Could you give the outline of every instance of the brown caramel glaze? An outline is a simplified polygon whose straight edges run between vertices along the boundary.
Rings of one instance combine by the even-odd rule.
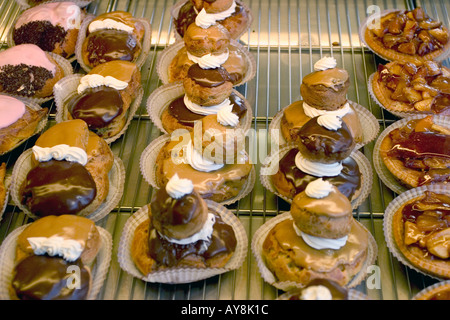
[[[303,289],[299,291],[294,293],[289,299],[290,300],[301,300],[302,291],[307,288],[309,287],[316,286],[323,286],[327,288],[330,292],[332,296],[332,300],[348,300],[348,290],[341,286],[337,283],[334,281],[326,279],[314,279],[306,285]]]
[[[74,262],[68,262],[61,258],[55,257],[32,255],[20,261],[14,268],[14,276],[12,282],[12,286],[17,297],[22,300],[82,300],[86,299],[90,288],[90,273],[83,265],[79,259]],[[70,266],[78,267],[80,271],[79,288],[74,288],[70,289],[67,285],[74,273],[68,272]]]
[[[387,154],[391,156],[403,158],[413,158],[436,157],[441,157],[450,158],[450,135],[441,134],[429,131],[421,132],[417,132],[413,131],[404,139],[398,141]]]
[[[114,60],[118,60],[133,61],[136,53],[139,48],[137,39],[136,39],[135,35],[120,30],[106,29],[102,29],[89,34],[86,39],[87,43],[86,49],[88,56],[87,55],[88,62],[92,65],[97,65]]]
[[[80,164],[75,162],[51,160],[46,162],[41,162],[28,173],[22,193],[22,203],[26,205],[32,213],[40,217],[51,215],[76,214],[90,204],[94,199],[96,195],[96,184],[88,170]]]
[[[184,95],[176,99],[171,102],[168,108],[169,113],[175,118],[182,124],[190,127],[194,127],[195,121],[198,121],[205,117],[204,115],[197,114],[189,110],[185,105],[183,99],[184,99]],[[229,98],[233,106],[232,112],[238,115],[240,119],[244,116],[247,110],[244,101],[236,94],[232,93]]]
[[[197,64],[193,64],[188,70],[187,77],[193,80],[199,85],[203,87],[211,88],[220,86],[227,81],[233,82],[229,74],[225,68],[221,67],[216,68],[212,69],[203,69]]]
[[[323,180],[329,181],[332,184],[337,187],[339,191],[351,200],[355,192],[360,188],[361,180],[358,164],[350,156],[342,161],[343,168],[341,172],[338,176],[330,177],[323,177]],[[305,190],[306,186],[311,182],[320,177],[313,176],[303,172],[295,165],[295,158],[299,150],[294,148],[287,152],[286,154],[281,160],[279,164],[279,169],[288,181],[292,183],[295,189],[295,195]]]
[[[348,81],[349,77],[348,72],[344,69],[336,68],[327,69],[322,71],[316,71],[309,74],[304,77],[302,81],[306,86],[322,85],[329,88],[333,89],[334,91],[338,91],[342,89]]]
[[[104,86],[86,89],[82,94],[75,97],[68,103],[68,110],[73,119],[80,119],[85,121],[91,130],[97,130],[108,126],[118,115],[122,113],[123,107],[123,101],[120,92],[116,89]]]
[[[204,240],[200,240],[194,243],[185,245],[180,245],[172,243],[162,238],[154,229],[149,232],[149,250],[151,258],[155,260],[159,264],[168,267],[176,267],[180,260],[192,254],[200,256],[205,260],[212,258],[220,254],[229,254],[234,252],[237,243],[233,229],[221,219],[220,215],[215,215],[216,220],[213,229],[210,242],[206,250],[204,249],[205,242]]]
[[[429,300],[442,300],[446,301],[450,300],[450,290],[446,290],[446,291],[439,292],[430,297]]]

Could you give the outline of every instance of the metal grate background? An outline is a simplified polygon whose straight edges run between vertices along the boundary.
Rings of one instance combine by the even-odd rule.
[[[281,109],[300,98],[299,88],[302,77],[312,71],[313,63],[324,55],[333,55],[340,65],[349,71],[351,82],[348,98],[368,108],[377,118],[382,130],[397,118],[378,107],[370,98],[367,88],[368,78],[381,60],[364,47],[358,36],[359,24],[365,19],[368,6],[377,5],[382,9],[424,7],[428,13],[450,27],[450,2],[446,0],[403,1],[311,0],[243,0],[253,11],[254,20],[249,32],[242,36],[241,41],[254,54],[257,64],[257,73],[252,81],[237,88],[253,106],[254,119],[253,129],[267,129],[272,117]],[[145,102],[150,93],[161,85],[156,72],[156,62],[163,49],[175,41],[170,10],[176,0],[110,0],[96,0],[88,6],[88,11],[95,14],[117,10],[130,11],[134,16],[148,18],[152,25],[152,49],[142,69],[142,80],[145,92],[141,106],[124,136],[112,144],[111,148],[123,161],[127,171],[124,195],[118,207],[98,223],[112,234],[114,243],[111,266],[99,299],[240,299],[255,300],[276,299],[282,292],[262,281],[250,249],[246,260],[240,269],[202,281],[180,285],[150,284],[133,278],[119,268],[116,256],[122,229],[129,216],[150,201],[153,190],[143,179],[139,171],[138,161],[141,153],[147,145],[161,133],[150,121],[145,108]],[[356,288],[373,299],[389,300],[408,299],[425,287],[436,282],[433,278],[422,275],[400,264],[390,253],[385,244],[382,225],[382,218],[385,208],[396,195],[382,184],[374,172],[374,181],[371,195],[354,213],[355,218],[362,222],[373,234],[378,244],[378,257],[376,263],[380,271],[380,286],[371,290],[364,282]],[[252,193],[237,203],[228,207],[243,221],[249,240],[249,249],[253,234],[266,220],[289,209],[288,204],[264,189],[258,179]],[[13,22],[20,12],[19,6],[12,0],[5,0],[0,2],[0,39],[2,47],[6,48],[6,36]],[[27,217],[10,202],[0,224],[0,242],[14,229],[29,222]],[[34,144],[35,138],[30,140],[20,148],[0,158],[0,162],[7,162],[9,174],[17,157],[26,149]],[[371,160],[374,142],[360,150]],[[49,101],[50,115],[49,127],[54,124],[54,103]],[[266,141],[260,141],[259,146],[268,148]],[[80,71],[79,67],[74,62],[75,72]],[[257,173],[260,167],[256,164]]]

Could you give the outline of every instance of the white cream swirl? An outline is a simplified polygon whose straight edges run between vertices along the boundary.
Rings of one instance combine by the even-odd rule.
[[[306,186],[305,191],[306,195],[311,198],[320,199],[325,197],[328,196],[333,189],[333,185],[328,181],[326,181],[321,178],[320,178],[311,182]]]
[[[183,197],[185,195],[192,193],[192,192],[194,188],[192,181],[188,179],[183,179],[179,178],[177,174],[175,173],[167,183],[165,188],[170,197],[175,199],[179,199]]]
[[[134,29],[134,28],[116,20],[107,18],[108,19],[100,20],[95,20],[90,23],[88,29],[90,33],[103,29],[111,29],[123,31],[130,33],[132,33]]]
[[[323,71],[323,70],[335,68],[337,65],[336,59],[333,57],[323,57],[314,64],[314,70],[317,71]]]
[[[325,114],[320,116],[317,118],[317,123],[321,126],[329,130],[336,131],[342,127],[342,120],[339,116],[329,114]]]
[[[342,163],[338,162],[328,164],[310,161],[306,159],[302,156],[300,152],[298,152],[295,158],[295,163],[298,169],[304,172],[317,177],[331,177],[339,175],[343,168]]]
[[[71,162],[75,162],[79,163],[84,166],[88,162],[88,157],[86,151],[82,149],[77,147],[73,147],[65,144],[60,144],[52,147],[47,147],[43,148],[36,145],[32,147],[32,151],[37,161],[42,162],[48,161],[52,159],[59,160],[65,160]]]
[[[325,286],[321,285],[316,285],[318,286],[311,286],[306,288],[302,290],[300,298],[302,300],[332,300],[332,295],[329,289]]]
[[[339,109],[331,111],[317,109],[308,105],[304,100],[302,103],[303,110],[306,116],[312,118],[323,115],[327,114],[337,116],[341,118],[345,116],[351,110],[350,106],[348,102],[345,103],[344,106]]]
[[[231,104],[223,107],[218,111],[217,115],[217,119],[219,123],[225,126],[227,126],[236,127],[239,123],[239,116],[236,114],[232,112],[233,107]]]
[[[72,262],[78,259],[81,255],[84,249],[82,245],[78,241],[70,239],[65,239],[61,237],[55,236],[50,237],[31,237],[27,238],[35,255],[42,255],[47,254],[50,256],[59,256],[63,258],[67,261]]]
[[[216,114],[223,108],[229,105],[230,105],[232,106],[231,102],[229,98],[225,99],[224,101],[217,105],[212,106],[204,107],[193,102],[185,95],[184,98],[184,103],[186,107],[187,108],[191,111],[197,114],[203,115],[207,115]]]
[[[105,77],[101,75],[97,74],[89,74],[84,76],[80,79],[80,83],[77,89],[78,93],[80,94],[85,90],[89,88],[93,88],[101,86],[105,86],[113,88],[117,90],[123,90],[128,86],[128,82],[122,81],[115,78],[111,76],[107,76]]]
[[[346,245],[348,235],[341,238],[333,239],[318,237],[307,234],[303,232],[296,226],[294,221],[293,227],[297,235],[301,237],[306,244],[315,249],[318,250],[328,249],[337,250]]]
[[[217,55],[212,55],[214,54],[209,53],[200,57],[195,56],[188,52],[187,53],[188,59],[194,62],[195,63],[199,64],[200,68],[205,69],[212,69],[220,67],[223,64],[228,60],[229,56],[229,52],[228,48],[225,52]]]
[[[206,250],[210,243],[211,237],[213,231],[213,227],[215,223],[215,215],[209,212],[206,220],[201,230],[193,235],[187,238],[181,239],[176,239],[170,238],[159,233],[160,236],[170,242],[175,243],[181,245],[185,245],[197,242],[197,241],[202,240],[206,242],[206,248],[203,248]]]
[[[221,169],[225,164],[218,164],[208,159],[202,157],[201,153],[196,150],[191,139],[186,146],[184,154],[184,159],[185,163],[189,164],[192,168],[198,171],[207,172],[215,171]]]
[[[205,9],[203,8],[198,14],[195,20],[196,25],[204,29],[205,29],[216,23],[216,21],[220,21],[225,19],[229,17],[235,12],[236,8],[236,3],[234,0],[230,8],[224,11],[217,13],[207,13]]]

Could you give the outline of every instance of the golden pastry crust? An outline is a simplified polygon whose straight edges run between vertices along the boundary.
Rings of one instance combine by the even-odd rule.
[[[224,53],[228,47],[230,43],[230,35],[227,29],[220,24],[216,24],[209,27],[205,29],[196,25],[194,22],[193,24],[189,25],[183,38],[187,51],[195,56],[199,57],[203,56],[207,54],[217,54]]]
[[[414,300],[449,300],[450,298],[450,283],[448,281],[440,283],[433,288],[427,289],[417,295]]]
[[[7,189],[5,185],[6,167],[6,163],[1,163],[0,168],[0,214],[2,213],[1,209],[2,210],[5,204],[6,199]]]
[[[231,95],[233,88],[233,83],[230,81],[225,81],[221,84],[213,87],[205,87],[200,85],[194,80],[188,77],[183,78],[183,86],[186,94],[192,102],[202,106],[211,106],[218,105]]]
[[[8,152],[10,150],[20,142],[32,136],[35,132],[37,126],[42,119],[47,116],[48,108],[43,108],[38,110],[34,110],[27,106],[25,107],[25,113],[19,120],[7,127],[0,129],[0,153]]]
[[[53,57],[46,53],[47,57],[51,63],[52,63],[56,66],[56,70],[54,75],[53,78],[47,80],[43,88],[35,93],[34,97],[37,98],[46,98],[53,95],[53,88],[56,83],[61,79],[64,77],[64,72],[62,68],[53,58]]]

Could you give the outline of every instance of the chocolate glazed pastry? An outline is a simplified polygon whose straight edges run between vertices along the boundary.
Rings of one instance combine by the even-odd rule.
[[[76,214],[89,205],[96,198],[96,185],[91,175],[87,169],[79,163],[64,161],[51,160],[46,162],[41,162],[33,169],[28,173],[26,182],[23,187],[22,196],[22,201],[36,216],[43,217],[49,215]]]
[[[85,268],[79,258],[76,262],[68,262],[61,258],[42,255],[32,255],[20,261],[14,268],[14,274],[12,282],[12,292],[13,298],[17,298],[21,300],[83,300],[87,298],[91,284],[91,276],[89,270]],[[80,277],[79,282],[80,288],[68,286],[72,273],[68,272],[68,268],[72,266],[78,267]]]

